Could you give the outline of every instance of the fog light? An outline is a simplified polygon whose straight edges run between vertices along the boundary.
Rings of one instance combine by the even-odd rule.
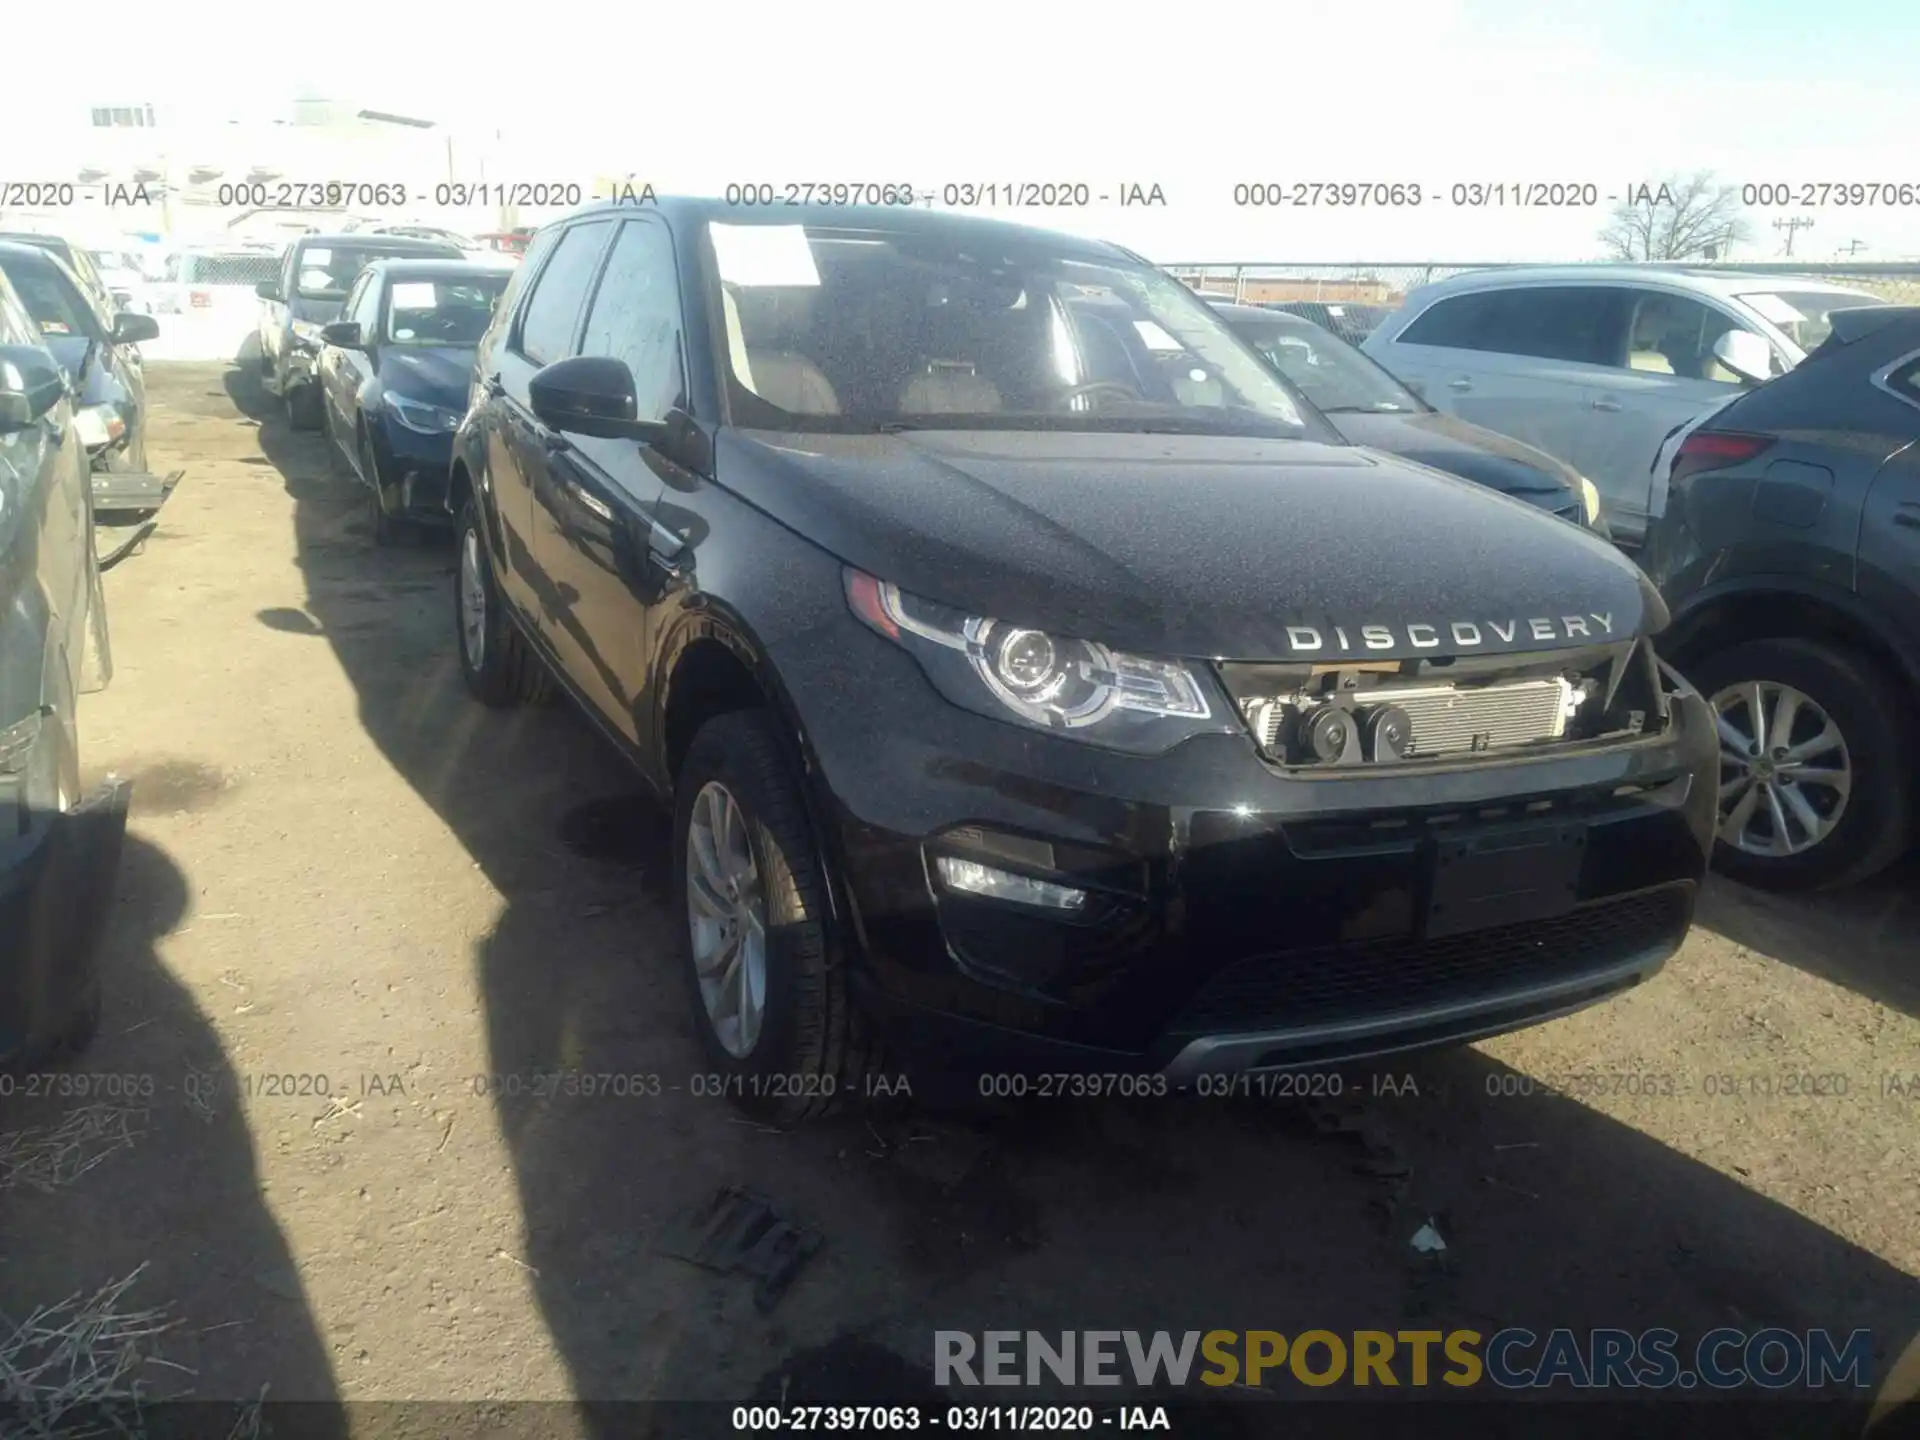
[[[942,856],[937,859],[938,872],[943,883],[952,890],[1050,909],[1076,911],[1084,908],[1086,891],[1025,877],[973,861]]]

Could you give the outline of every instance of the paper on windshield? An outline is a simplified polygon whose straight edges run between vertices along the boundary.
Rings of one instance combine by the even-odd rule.
[[[773,286],[818,287],[821,282],[803,226],[748,225],[744,226],[710,223],[709,228],[721,280],[740,286]]]
[[[326,267],[331,263],[332,253],[330,248],[310,248],[302,252],[301,258],[303,267]]]
[[[1777,294],[1769,293],[1756,293],[1741,297],[1750,307],[1770,323],[1779,326],[1789,326],[1804,323],[1807,317]]]
[[[429,310],[434,308],[437,302],[436,287],[433,282],[395,282],[391,289],[391,308],[402,310]]]
[[[1134,326],[1142,341],[1150,350],[1172,352],[1186,349],[1181,343],[1153,320],[1135,320]]]

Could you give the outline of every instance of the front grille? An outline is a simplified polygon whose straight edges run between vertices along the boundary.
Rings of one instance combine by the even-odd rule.
[[[1590,974],[1679,937],[1690,917],[1693,886],[1681,884],[1588,904],[1558,918],[1497,927],[1431,940],[1410,937],[1312,948],[1253,957],[1229,965],[1204,986],[1170,1029],[1179,1035],[1244,1032],[1325,1021],[1357,1019],[1435,1004],[1495,997],[1508,990]]]
[[[1411,720],[1410,757],[1421,758],[1478,751],[1554,739],[1564,735],[1570,701],[1578,695],[1564,680],[1553,678],[1465,688],[1450,685],[1383,687],[1364,693],[1367,701],[1399,706]],[[1273,755],[1285,749],[1284,729],[1293,708],[1278,701],[1253,701],[1248,710],[1263,750]]]

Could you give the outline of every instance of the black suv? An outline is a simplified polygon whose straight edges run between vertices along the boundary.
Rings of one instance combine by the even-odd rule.
[[[1111,245],[914,209],[733,210],[707,200],[592,207],[541,231],[479,347],[474,401],[457,432],[450,500],[460,517],[453,617],[467,685],[495,706],[541,695],[554,675],[674,809],[675,870],[698,1035],[739,1097],[791,1112],[854,1090],[877,1032],[909,1069],[1066,1069],[1151,1093],[1220,1072],[1316,1065],[1498,1032],[1599,1001],[1654,973],[1685,937],[1712,836],[1716,747],[1708,708],[1652,652],[1666,609],[1637,568],[1601,540],[1485,488],[1349,445],[1179,282]]]
[[[1829,338],[1793,370],[1730,401],[1669,447],[1667,512],[1653,532],[1645,563],[1673,608],[1674,627],[1662,650],[1710,697],[1722,737],[1723,771],[1717,864],[1732,878],[1778,890],[1807,888],[1864,878],[1895,859],[1915,836],[1915,738],[1920,735],[1920,308],[1878,306],[1833,312]]]

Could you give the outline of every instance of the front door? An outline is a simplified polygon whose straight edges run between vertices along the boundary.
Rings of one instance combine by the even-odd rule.
[[[644,745],[652,701],[648,663],[654,605],[664,579],[655,562],[654,509],[677,468],[650,445],[568,434],[552,465],[551,524],[539,530],[540,562],[564,603],[555,612],[550,642],[575,682],[628,739]],[[640,420],[663,420],[671,409],[686,406],[679,287],[671,238],[664,225],[646,217],[623,222],[588,313],[579,353],[620,358],[634,377]]]

